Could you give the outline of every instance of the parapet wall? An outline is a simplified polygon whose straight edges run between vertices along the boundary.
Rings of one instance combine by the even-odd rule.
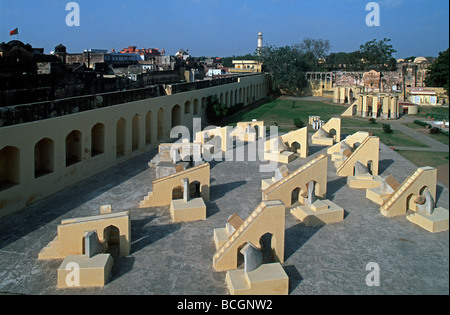
[[[19,210],[36,201],[116,165],[150,150],[170,140],[170,132],[175,125],[183,125],[192,132],[194,118],[205,118],[206,98],[211,95],[218,95],[229,107],[235,102],[236,96],[241,96],[245,107],[249,104],[248,100],[261,100],[267,96],[269,85],[269,77],[264,74],[240,77],[238,82],[157,97],[159,91],[150,89],[144,93],[155,93],[155,97],[145,98],[133,101],[133,91],[75,99],[73,103],[67,103],[67,112],[79,108],[94,106],[86,110],[78,110],[74,113],[40,119],[40,105],[32,110],[30,106],[23,109],[34,121],[24,122],[23,116],[12,113],[17,124],[0,127],[0,217]],[[109,104],[114,106],[95,107],[95,99],[99,100],[101,96],[103,100],[103,105]]]
[[[29,122],[57,117],[95,109],[117,105],[168,95],[172,95],[192,91],[211,88],[234,83],[239,83],[241,78],[245,81],[254,75],[248,75],[243,77],[239,76],[209,80],[198,81],[187,83],[181,83],[161,85],[157,85],[125,91],[121,91],[91,95],[40,102],[10,106],[0,107],[0,127],[5,126],[9,126]]]

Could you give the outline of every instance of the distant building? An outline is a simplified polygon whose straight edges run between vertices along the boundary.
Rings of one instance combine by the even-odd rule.
[[[231,73],[252,73],[256,72],[257,73],[261,73],[262,71],[262,63],[258,61],[254,60],[233,60],[232,63],[234,64],[234,68],[230,68],[229,71]]]
[[[187,60],[190,56],[187,51],[186,51],[182,49],[181,49],[175,54],[175,58],[180,58],[184,60]]]
[[[400,71],[404,78],[404,83],[405,87],[425,87],[425,80],[428,73],[428,67],[432,64],[424,57],[416,57],[413,62],[409,62],[402,59],[398,60],[397,63],[398,71]]]
[[[133,64],[137,64],[140,59],[138,55],[134,54],[124,53],[110,53],[103,51],[99,52],[99,50],[87,50],[82,53],[68,54],[66,56],[66,64],[85,64],[89,68],[93,69],[96,63],[105,63],[112,66],[113,68],[120,67],[127,67]]]
[[[424,88],[412,88],[409,92],[410,97],[409,101],[417,105],[431,106],[435,106],[438,105],[438,101],[437,92],[433,90]]]
[[[207,73],[206,74],[207,77],[211,77],[225,74],[226,73],[225,69],[221,68],[222,69],[208,69]]]
[[[120,53],[125,54],[134,54],[139,55],[140,59],[146,61],[154,59],[155,56],[161,56],[162,52],[157,48],[149,48],[137,49],[137,46],[128,46],[128,48],[125,48],[120,51]]]

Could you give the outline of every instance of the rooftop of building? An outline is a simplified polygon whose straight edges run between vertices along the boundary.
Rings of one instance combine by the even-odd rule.
[[[0,292],[27,294],[85,294],[108,295],[122,294],[193,295],[228,295],[224,272],[213,271],[212,260],[215,250],[212,230],[224,227],[228,217],[234,213],[245,219],[261,201],[261,180],[272,177],[274,173],[259,173],[260,162],[211,162],[211,199],[207,204],[207,220],[184,223],[172,223],[168,207],[138,209],[139,202],[151,189],[155,173],[147,164],[157,152],[153,150],[28,206],[23,212],[11,215],[0,220]],[[350,189],[346,184],[346,178],[337,177],[333,164],[329,161],[328,170],[327,198],[346,209],[343,222],[313,228],[304,226],[286,210],[285,249],[285,261],[282,265],[289,278],[289,293],[293,295],[415,294],[449,294],[449,232],[432,234],[410,223],[405,217],[387,218],[380,214],[379,206],[365,198],[365,190]],[[61,290],[56,287],[57,271],[62,260],[37,261],[38,252],[56,236],[58,224],[65,219],[97,215],[102,204],[111,204],[114,212],[131,211],[131,253],[127,257],[115,258],[110,281],[102,288]],[[380,143],[380,175],[385,176],[392,174],[401,183],[418,168],[394,151]],[[366,286],[366,265],[371,262],[379,264],[381,278],[379,287]],[[326,151],[326,147],[311,145],[309,158],[295,160],[287,165],[291,172]],[[437,188],[437,205],[448,208],[450,190],[439,182]]]

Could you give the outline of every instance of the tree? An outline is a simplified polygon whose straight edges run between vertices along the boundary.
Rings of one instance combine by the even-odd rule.
[[[360,46],[360,51],[361,55],[365,62],[366,68],[376,68],[379,70],[396,70],[396,61],[393,55],[397,52],[389,42],[392,40],[384,38],[383,40],[378,41],[375,39],[364,44]]]
[[[206,112],[207,120],[210,122],[220,122],[228,113],[228,109],[226,105],[224,104],[220,104],[217,96],[216,95],[212,95],[207,97],[206,104]]]
[[[271,76],[273,90],[279,92],[291,95],[302,95],[307,85],[305,73],[312,70],[305,56],[292,46],[277,47],[273,46],[266,46],[261,49],[260,54],[258,59],[264,64],[264,68]]]
[[[306,60],[310,63],[314,71],[317,71],[319,68],[319,62],[321,58],[325,58],[329,53],[331,46],[329,40],[319,39],[315,39],[307,37],[299,44],[295,44],[294,47],[300,53],[305,55]]]
[[[304,127],[304,122],[299,118],[295,118],[294,120],[294,124],[298,129],[299,127],[299,129]]]
[[[449,49],[445,50],[447,51],[440,52],[438,57],[435,62],[428,68],[429,72],[427,78],[426,76],[425,82],[426,86],[439,87],[443,87],[446,91],[449,96]]]
[[[347,71],[360,71],[364,69],[364,65],[362,61],[362,57],[360,51],[358,51],[348,53],[344,52],[332,53],[326,57],[327,64],[326,62],[327,71],[330,71],[344,69]]]

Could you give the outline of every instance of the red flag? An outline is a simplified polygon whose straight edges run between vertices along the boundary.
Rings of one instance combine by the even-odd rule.
[[[17,35],[18,35],[19,31],[18,33],[18,28],[15,29],[11,31],[10,32],[10,36]]]

